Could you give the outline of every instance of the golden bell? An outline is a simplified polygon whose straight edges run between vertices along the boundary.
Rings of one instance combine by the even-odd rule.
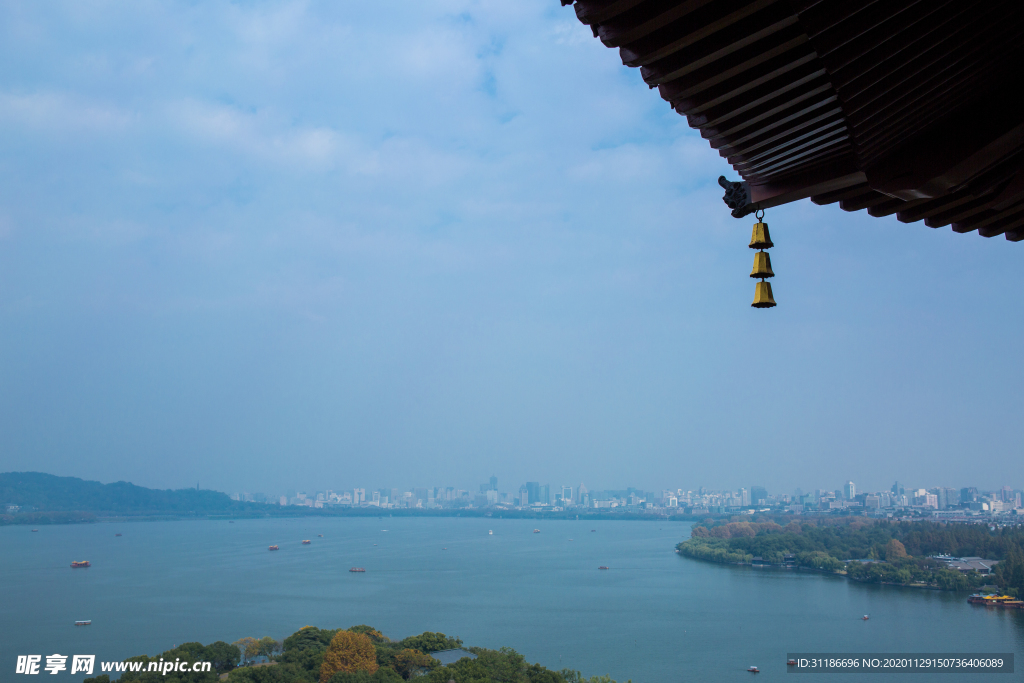
[[[758,308],[769,308],[777,305],[773,297],[770,283],[763,281],[756,283],[755,296],[754,300],[751,306]]]
[[[774,277],[774,272],[772,271],[769,253],[762,251],[755,253],[755,258],[752,272],[750,274],[750,278],[769,278]]]
[[[767,224],[762,222],[758,222],[753,225],[752,238],[749,247],[753,249],[766,249],[774,246],[771,241]]]

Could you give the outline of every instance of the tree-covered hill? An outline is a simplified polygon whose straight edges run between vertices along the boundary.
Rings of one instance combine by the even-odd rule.
[[[131,657],[121,670],[120,683],[218,683],[223,675],[229,683],[400,683],[414,678],[429,683],[616,683],[606,676],[584,677],[581,673],[570,670],[554,671],[540,665],[527,663],[524,657],[510,648],[495,650],[472,647],[465,648],[469,655],[445,666],[430,655],[439,651],[463,648],[462,640],[431,632],[394,641],[370,626],[362,625],[346,629],[322,629],[308,625],[280,642],[270,638],[244,638],[231,645],[220,641],[204,647],[199,643],[187,643],[160,655]],[[147,671],[151,663],[157,668],[181,661],[189,662],[208,661],[212,664],[208,672],[177,671]],[[101,674],[83,683],[111,683],[111,674]],[[136,664],[137,672],[131,670],[131,662]]]
[[[178,490],[157,490],[134,485],[128,482],[119,482],[108,484],[71,477],[63,477],[37,472],[0,473],[0,504],[21,506],[23,512],[60,512],[77,511],[126,515],[147,514],[204,514],[239,511],[250,508],[253,504],[241,504],[231,500],[225,493],[209,490],[186,489]]]

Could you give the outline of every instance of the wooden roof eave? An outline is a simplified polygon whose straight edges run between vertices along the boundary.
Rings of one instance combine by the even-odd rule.
[[[642,77],[741,174],[742,182],[721,181],[734,217],[806,198],[820,204],[837,203],[845,211],[867,210],[871,216],[887,216],[991,236],[1002,233],[1011,241],[1024,240],[1024,168],[1015,157],[1024,158],[1024,110],[998,102],[1000,90],[1016,93],[1024,83],[1020,43],[1024,38],[1024,4],[1001,0],[758,0],[563,0],[606,46],[618,48],[624,65],[641,68]],[[993,109],[1005,116],[990,121]]]

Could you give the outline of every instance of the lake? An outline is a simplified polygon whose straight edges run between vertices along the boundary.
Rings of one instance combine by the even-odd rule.
[[[2,681],[12,679],[17,654],[96,654],[98,662],[161,652],[185,641],[233,641],[245,636],[283,638],[305,625],[333,628],[369,623],[394,639],[431,630],[459,636],[469,645],[515,648],[533,662],[641,683],[748,680],[747,665],[759,666],[758,682],[782,680],[787,652],[1022,652],[1024,643],[1024,612],[992,610],[967,604],[965,594],[858,584],[839,577],[792,570],[713,565],[680,557],[673,546],[689,535],[689,522],[547,521],[488,518],[320,518],[112,523],[39,527],[37,534],[25,526],[0,527]],[[829,683],[869,680],[860,674],[828,674]],[[870,681],[906,680],[903,674],[872,674]],[[70,569],[71,560],[90,560],[90,569]],[[78,619],[92,619],[91,627],[74,627]],[[64,672],[53,680],[81,680]],[[349,573],[352,566],[365,567],[366,573]],[[807,674],[812,681],[827,675]]]

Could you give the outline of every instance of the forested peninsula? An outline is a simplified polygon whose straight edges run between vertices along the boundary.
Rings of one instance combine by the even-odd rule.
[[[928,522],[897,522],[852,518],[838,520],[790,521],[783,526],[773,519],[733,520],[706,520],[693,526],[690,539],[677,545],[678,552],[684,556],[717,563],[787,565],[841,574],[858,581],[954,590],[973,590],[985,584],[996,584],[1002,591],[1015,596],[1024,596],[1024,531],[1019,527],[991,530],[987,525],[959,525]],[[951,570],[941,561],[934,559],[936,555],[977,556],[1000,561],[991,575]]]
[[[124,671],[117,680],[107,674],[85,679],[84,683],[109,683],[114,680],[124,683],[215,683],[224,679],[229,683],[397,683],[414,678],[425,683],[609,683],[616,683],[608,676],[584,677],[580,672],[569,670],[554,671],[537,664],[528,664],[523,656],[508,647],[497,650],[464,646],[460,639],[430,632],[394,641],[366,624],[346,629],[322,629],[308,625],[280,642],[270,638],[244,638],[232,644],[221,641],[205,646],[199,643],[187,643],[155,656],[140,656],[125,660],[125,669],[138,662],[143,672]],[[212,662],[209,672],[145,672],[150,663],[178,662]],[[445,651],[447,660],[457,659],[446,666],[430,655]]]

